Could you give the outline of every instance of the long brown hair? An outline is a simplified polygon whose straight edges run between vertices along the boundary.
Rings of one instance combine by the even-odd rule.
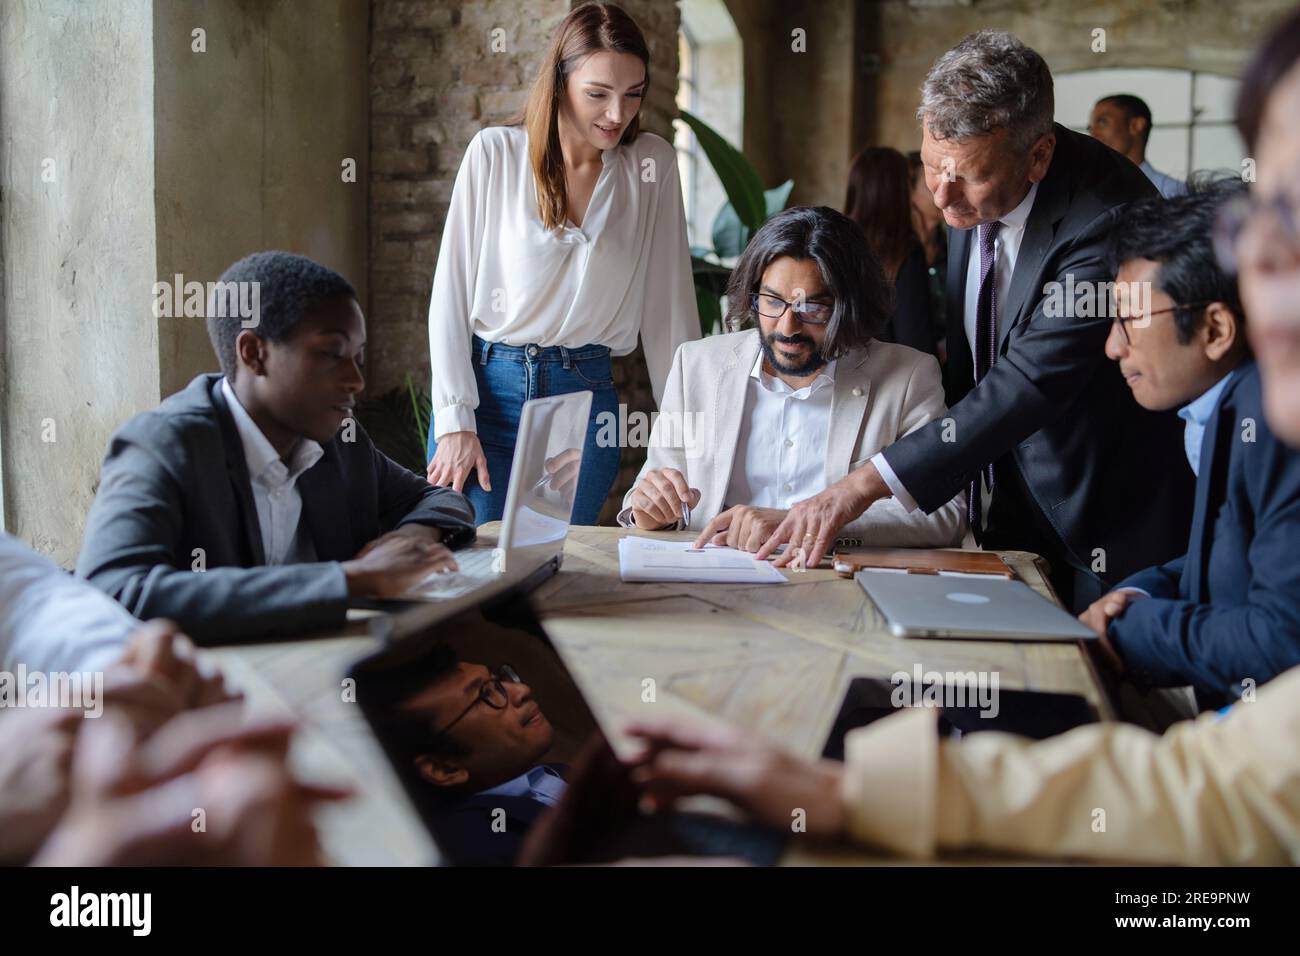
[[[563,226],[568,214],[568,199],[564,161],[558,130],[559,112],[569,74],[590,54],[602,51],[633,54],[643,61],[646,68],[645,90],[649,88],[649,51],[643,34],[632,18],[617,5],[595,2],[574,8],[554,30],[523,110],[510,121],[510,125],[524,125],[528,135],[530,160],[536,188],[539,215],[546,230]],[[638,135],[640,114],[638,110],[620,140],[620,145],[633,142]]]
[[[876,146],[865,148],[854,158],[850,171],[844,213],[862,229],[870,246],[891,282],[895,279],[902,264],[917,241],[912,225],[911,180],[907,158],[900,152],[890,147]]]

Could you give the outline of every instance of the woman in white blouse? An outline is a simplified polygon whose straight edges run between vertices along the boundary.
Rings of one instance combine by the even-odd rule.
[[[618,472],[620,445],[596,441],[599,424],[620,418],[610,356],[631,353],[640,334],[657,403],[677,345],[698,335],[698,320],[675,152],[667,140],[639,130],[638,113],[648,82],[648,50],[640,30],[628,15],[613,5],[594,3],[572,10],[555,30],[524,110],[514,125],[481,130],[470,143],[456,179],[435,272],[429,315],[433,420],[429,438],[428,481],[465,491],[480,523],[501,518],[522,403],[531,398],[590,389],[594,394],[572,522],[594,525]]]

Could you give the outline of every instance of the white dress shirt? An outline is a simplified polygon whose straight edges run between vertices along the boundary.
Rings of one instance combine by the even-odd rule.
[[[1002,225],[997,232],[994,244],[997,313],[995,334],[1000,331],[1005,317],[1003,313],[1020,247],[1039,184],[1034,182],[1024,198],[1013,210],[999,218]],[[963,317],[965,333],[974,356],[975,350],[980,271],[978,227],[972,233],[968,249],[967,270]],[[907,512],[917,509],[917,502],[906,490],[881,452],[870,459],[895,498]],[[988,501],[982,511],[986,516]]]
[[[700,333],[676,154],[671,143],[643,131],[634,142],[601,152],[602,167],[581,226],[544,230],[539,216],[526,132],[522,127],[493,127],[480,131],[469,144],[454,185],[434,276],[429,315],[432,398],[435,439],[453,431],[476,430],[474,410],[480,402],[470,357],[471,337],[518,346],[607,346],[616,357],[634,351],[640,333],[657,404],[677,346]]]
[[[324,452],[321,446],[312,440],[300,437],[291,449],[287,465],[245,410],[227,380],[222,378],[221,388],[232,414],[243,448],[259,523],[266,565],[278,565],[316,561],[315,549],[310,537],[301,526],[302,501],[296,483],[300,476],[319,461]]]
[[[0,531],[0,669],[12,673],[21,662],[29,671],[54,672],[102,671],[122,655],[126,639],[140,623],[119,604],[97,588],[74,577],[9,534]]]
[[[766,508],[788,509],[794,504],[827,488],[825,466],[836,362],[829,362],[809,385],[797,389],[763,371],[763,354],[760,350],[750,376],[732,470],[725,497],[727,507],[743,504]]]

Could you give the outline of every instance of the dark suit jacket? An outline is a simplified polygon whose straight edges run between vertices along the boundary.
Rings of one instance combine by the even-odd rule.
[[[1005,303],[999,306],[998,361],[977,388],[973,384],[973,362],[963,323],[967,258],[974,230],[949,229],[948,320],[949,417],[955,422],[955,441],[944,441],[945,421],[938,420],[891,445],[883,454],[902,483],[926,512],[935,510],[968,485],[983,465],[1009,455],[1042,515],[1072,566],[1090,574],[1103,548],[1105,583],[1115,583],[1134,570],[1170,559],[1185,547],[1194,479],[1182,453],[1181,423],[1173,413],[1148,413],[1135,402],[1116,365],[1103,354],[1111,319],[1053,314],[1045,287],[1048,282],[1112,282],[1106,258],[1109,230],[1126,202],[1158,194],[1137,166],[1091,138],[1056,125],[1056,152],[1030,212]]]
[[[1205,430],[1196,489],[1194,518],[1186,554],[1162,566],[1145,569],[1122,583],[1149,591],[1153,599],[1134,601],[1108,630],[1135,679],[1156,686],[1193,685],[1203,703],[1214,707],[1238,698],[1248,677],[1258,685],[1300,663],[1300,453],[1289,450],[1269,431],[1263,415],[1258,368],[1249,361],[1227,385]]]
[[[435,842],[440,852],[457,865],[476,865],[508,866],[515,862],[527,834],[533,823],[550,807],[531,797],[476,794],[433,817],[431,824]],[[494,830],[498,810],[504,811],[503,830]]]
[[[256,507],[240,438],[220,388],[221,375],[201,375],[154,410],[133,417],[112,436],[75,570],[140,618],[170,617],[201,644],[229,643],[342,625],[350,597],[341,564],[372,539],[403,524],[416,523],[442,528],[449,548],[465,544],[475,538],[472,508],[462,494],[432,485],[379,453],[358,423],[354,442],[336,437],[324,445],[324,456],[298,478],[303,518],[319,562],[266,568]],[[201,549],[206,569],[195,572],[195,549]]]

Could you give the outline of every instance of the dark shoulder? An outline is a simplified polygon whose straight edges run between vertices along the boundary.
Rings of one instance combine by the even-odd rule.
[[[1257,364],[1253,359],[1249,359],[1236,369],[1234,379],[1230,384],[1220,402],[1220,412],[1231,409],[1233,415],[1239,418],[1253,417],[1260,421],[1263,416],[1262,382]]]
[[[1064,185],[1070,197],[1071,212],[1090,219],[1109,209],[1140,199],[1157,197],[1159,192],[1137,165],[1092,137],[1057,124],[1055,128],[1057,139],[1049,178],[1055,174],[1066,179]]]
[[[165,399],[157,408],[135,415],[116,430],[113,439],[114,444],[124,441],[171,457],[178,448],[191,446],[206,440],[220,442],[220,428],[217,409],[211,393],[220,380],[221,375],[205,374],[197,377],[184,389]]]

